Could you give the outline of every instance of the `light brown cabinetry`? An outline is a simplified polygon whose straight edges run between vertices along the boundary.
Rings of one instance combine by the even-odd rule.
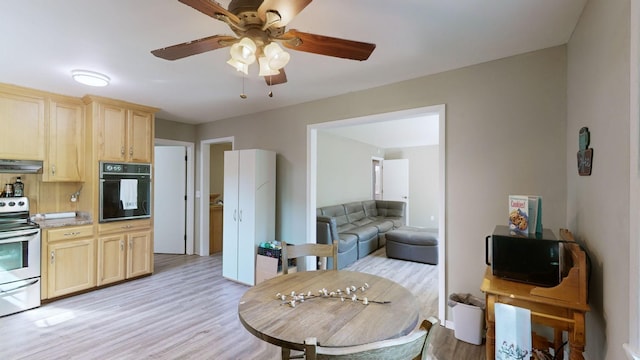
[[[209,221],[210,225],[209,241],[209,245],[210,249],[209,254],[217,253],[222,251],[223,218],[223,205],[210,205],[210,217]]]
[[[153,270],[153,241],[150,221],[140,220],[109,223],[99,225],[98,246],[98,286],[144,275],[151,274]]]
[[[47,265],[42,267],[47,271],[43,272],[43,283],[46,277],[46,287],[42,292],[42,297],[52,298],[91,288],[96,286],[95,265],[95,251],[93,225],[60,228],[43,231],[43,244],[46,244],[46,259],[42,259]]]
[[[85,102],[91,103],[97,125],[98,136],[97,138],[98,160],[122,162],[140,162],[147,163],[152,162],[153,146],[154,112],[142,110],[125,103],[101,98],[85,97]]]
[[[17,159],[44,160],[45,116],[45,102],[44,97],[35,92],[31,92],[25,89],[8,85],[0,85],[0,123],[2,126],[0,133],[0,158],[7,159]],[[25,134],[29,136],[19,136]]]
[[[79,182],[84,180],[84,173],[83,169],[85,152],[84,145],[84,104],[78,99],[50,99],[49,104],[49,118],[46,124],[47,148],[43,171],[43,181],[52,182]]]
[[[125,258],[126,252],[125,248],[126,240],[124,234],[117,234],[113,235],[106,235],[98,237],[98,273],[97,282],[98,286],[115,282],[120,281],[125,279]]]

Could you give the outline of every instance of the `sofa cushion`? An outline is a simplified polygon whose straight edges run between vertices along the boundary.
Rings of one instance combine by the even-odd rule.
[[[353,229],[357,228],[357,226],[353,224],[349,223],[344,224],[339,226],[337,226],[337,231],[339,234],[342,233],[347,232]]]
[[[340,253],[347,252],[351,250],[356,247],[357,247],[357,242],[358,238],[356,235],[344,233],[339,235],[339,243],[338,252]]]
[[[373,218],[378,217],[378,215],[376,201],[377,200],[367,200],[362,202],[362,203],[365,213],[366,216],[371,218],[372,216]]]
[[[406,204],[403,202],[397,201],[393,201],[377,200],[377,216],[392,217],[401,218],[399,217],[404,217]]]
[[[373,226],[365,226],[361,227],[355,227],[351,229],[344,231],[344,233],[349,234],[357,235],[358,237],[358,241],[367,241],[374,238],[377,238],[378,232],[378,231],[377,227]]]
[[[364,211],[364,209],[361,201],[353,202],[344,204],[344,208],[349,222],[354,224],[358,224],[363,218],[366,222],[368,220]],[[365,225],[365,223],[361,225]]]
[[[385,233],[390,230],[394,228],[394,222],[381,217],[377,218],[375,218],[371,219],[371,221],[370,225],[375,226],[378,228],[378,232],[381,233]]]
[[[321,207],[322,215],[332,217],[336,219],[336,223],[338,227],[342,226],[349,223],[345,210],[344,205],[332,205],[334,206]]]

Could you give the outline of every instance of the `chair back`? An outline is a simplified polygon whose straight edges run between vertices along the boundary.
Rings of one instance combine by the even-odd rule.
[[[287,242],[283,241],[281,243],[282,248],[281,253],[283,274],[288,274],[288,259],[297,258],[307,256],[315,256],[321,258],[321,269],[326,269],[327,257],[333,257],[333,270],[337,270],[338,250],[338,243],[335,239],[332,244],[318,244],[308,243],[291,246],[287,246]]]
[[[305,342],[305,358],[308,360],[327,359],[347,359],[351,360],[374,359],[396,360],[415,359],[419,359],[426,360],[428,347],[434,332],[440,322],[436,317],[430,317],[421,323],[420,327],[411,333],[399,338],[381,341],[369,344],[347,347],[326,347],[318,346],[316,338],[307,338]]]

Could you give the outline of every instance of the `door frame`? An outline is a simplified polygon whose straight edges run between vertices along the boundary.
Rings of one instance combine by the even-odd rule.
[[[231,149],[235,151],[235,136],[221,138],[205,139],[200,142],[199,156],[200,160],[200,190],[195,194],[199,199],[199,227],[198,254],[201,256],[209,256],[209,211],[210,173],[210,145],[220,143],[231,143]]]
[[[438,147],[439,169],[439,193],[438,197],[439,215],[439,238],[438,255],[440,260],[438,264],[438,317],[445,320],[447,295],[446,286],[446,269],[445,265],[446,259],[446,207],[446,158],[445,154],[446,146],[445,140],[446,108],[445,104],[423,107],[359,117],[307,125],[307,228],[307,238],[309,242],[316,243],[316,207],[317,177],[317,130],[345,126],[349,126],[414,117],[427,114],[439,114],[439,143]]]
[[[185,226],[186,236],[186,254],[190,255],[194,254],[194,238],[195,202],[195,191],[194,154],[195,144],[192,142],[188,142],[166,139],[154,138],[154,146],[185,146],[187,154],[186,171],[186,192],[187,196],[186,207],[186,222]]]

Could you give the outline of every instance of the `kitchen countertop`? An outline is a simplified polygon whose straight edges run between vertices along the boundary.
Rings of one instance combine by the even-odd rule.
[[[93,224],[92,218],[90,214],[85,212],[76,212],[74,218],[73,216],[58,218],[53,218],[47,219],[47,215],[51,214],[37,214],[31,217],[31,220],[40,226],[41,229],[55,228],[68,226],[89,225]]]

